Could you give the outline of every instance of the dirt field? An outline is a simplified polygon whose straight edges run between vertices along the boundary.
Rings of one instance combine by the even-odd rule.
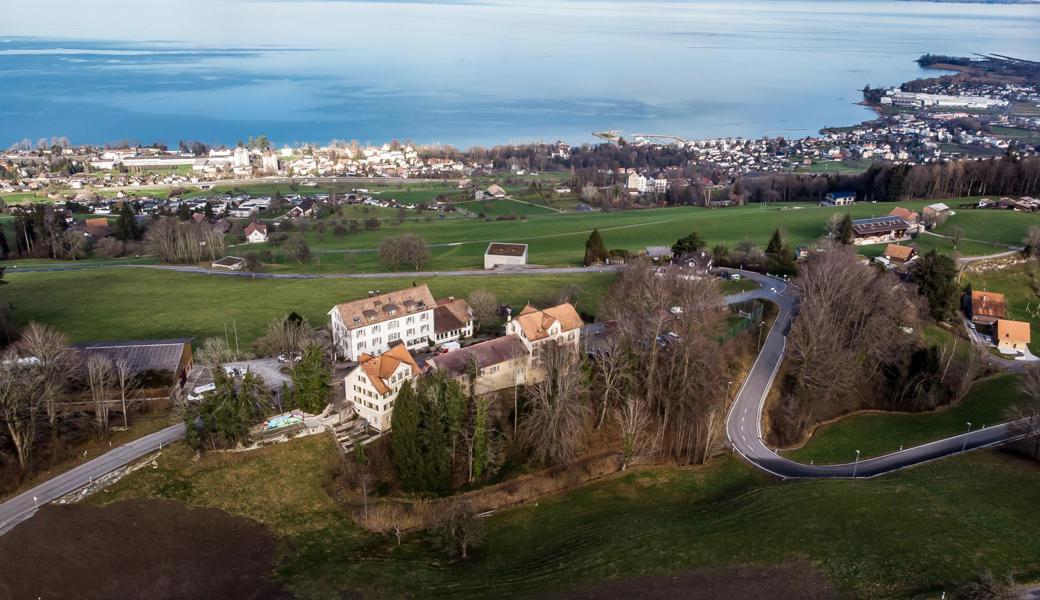
[[[718,600],[760,598],[768,598],[772,600],[830,600],[839,597],[812,567],[803,563],[787,563],[782,565],[758,568],[752,567],[739,567],[720,569],[701,569],[670,576],[638,578],[606,582],[594,587],[543,596],[544,600],[598,600],[606,598],[624,598],[628,600],[670,600],[676,598],[687,600]]]
[[[39,513],[0,538],[0,598],[157,599],[211,598],[246,599],[280,599],[293,597],[269,580],[277,550],[276,542],[260,525],[215,509],[190,508],[173,501],[125,501],[102,507],[66,506],[45,506]]]

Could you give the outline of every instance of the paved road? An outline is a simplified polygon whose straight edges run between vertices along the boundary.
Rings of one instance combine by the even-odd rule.
[[[785,286],[774,279],[753,273],[742,272],[743,276],[761,283],[765,298],[778,305],[779,313],[748,376],[739,390],[728,415],[726,425],[728,442],[735,451],[755,466],[774,475],[785,478],[797,478],[872,477],[910,466],[927,462],[962,452],[1003,443],[1021,436],[1021,422],[1004,423],[878,457],[834,465],[806,465],[781,457],[763,442],[761,422],[765,401],[786,351],[786,337],[797,311],[797,291],[791,286]]]
[[[184,426],[181,422],[123,445],[51,479],[7,501],[0,505],[0,534],[4,533],[22,521],[30,517],[35,513],[38,506],[52,501],[87,485],[93,480],[159,449],[161,445],[167,445],[184,437],[185,430]]]
[[[8,274],[89,270],[104,269],[147,269],[219,276],[265,279],[415,279],[444,276],[454,277],[477,276],[548,275],[586,273],[607,273],[620,271],[621,266],[565,267],[502,267],[490,270],[459,270],[439,271],[311,274],[299,273],[251,273],[190,266],[131,264],[116,264],[110,263],[64,266],[39,265],[8,269]]]

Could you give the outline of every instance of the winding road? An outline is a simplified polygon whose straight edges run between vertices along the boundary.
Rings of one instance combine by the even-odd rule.
[[[764,443],[761,423],[766,399],[786,351],[786,338],[797,312],[798,296],[794,287],[772,278],[755,273],[740,271],[743,277],[753,279],[761,285],[760,290],[746,294],[775,303],[780,311],[747,377],[736,395],[727,417],[726,429],[729,446],[742,457],[756,467],[781,478],[867,478],[967,451],[999,444],[1021,437],[1021,425],[1025,420],[995,425],[881,456],[842,464],[824,465],[802,464],[780,456]]]
[[[724,269],[759,283],[759,288],[726,297],[728,305],[756,298],[777,304],[779,312],[747,377],[736,395],[727,418],[726,429],[729,446],[755,467],[782,478],[860,478],[871,477],[967,451],[1003,443],[1021,436],[1015,422],[996,425],[879,457],[838,465],[805,465],[779,456],[765,444],[762,438],[761,420],[766,398],[785,354],[787,334],[797,313],[798,295],[794,287],[777,279],[752,272]],[[109,473],[184,437],[184,424],[177,424],[122,445],[97,458],[82,464],[0,504],[0,535],[37,512],[38,507],[70,493]],[[490,272],[494,274],[526,274],[613,271],[615,267],[588,268],[533,269]],[[389,274],[404,277],[484,275],[489,272],[473,271]],[[276,278],[350,277],[367,278],[384,277],[388,274],[296,275],[265,274]],[[191,270],[184,267],[175,270]]]

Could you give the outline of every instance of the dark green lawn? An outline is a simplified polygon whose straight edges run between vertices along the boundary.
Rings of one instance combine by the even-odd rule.
[[[786,457],[805,463],[812,461],[818,464],[851,462],[855,457],[855,451],[860,449],[862,458],[878,456],[909,447],[966,432],[968,421],[976,428],[1005,421],[1004,412],[1020,398],[1016,376],[1004,375],[978,382],[971,392],[958,405],[928,413],[866,413],[849,416],[819,428],[802,448],[783,453]]]

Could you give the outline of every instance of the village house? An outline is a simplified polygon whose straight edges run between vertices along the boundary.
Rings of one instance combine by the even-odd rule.
[[[889,216],[898,217],[903,219],[912,227],[917,227],[920,223],[920,214],[915,211],[901,207],[897,207],[889,212]]]
[[[515,317],[506,322],[506,335],[518,335],[529,351],[533,353],[551,340],[563,344],[573,346],[576,351],[580,340],[580,330],[584,323],[571,303],[566,303],[542,310],[536,309],[529,304]]]
[[[106,218],[89,218],[84,220],[84,233],[86,237],[93,239],[100,239],[108,237],[112,235],[112,230]]]
[[[391,428],[392,412],[397,395],[404,383],[415,379],[421,373],[418,365],[403,343],[397,343],[384,353],[377,355],[363,354],[359,356],[358,363],[344,378],[344,391],[346,401],[353,406],[355,412],[373,428],[382,432]]]
[[[886,248],[882,255],[890,264],[897,266],[907,264],[917,258],[917,246],[912,244],[907,246],[895,244],[889,244]]]
[[[924,207],[923,212],[923,220],[925,225],[929,227],[933,227],[944,222],[946,218],[954,214],[947,205],[943,203],[935,203]]]
[[[472,309],[465,300],[451,297],[447,299],[437,301],[437,306],[434,310],[434,342],[438,345],[466,338],[472,337],[474,332],[474,326]]]
[[[1020,353],[1028,351],[1028,345],[1031,340],[1030,324],[1027,322],[1016,321],[1004,319],[998,319],[996,323],[996,334],[995,336],[998,350],[1005,353]]]
[[[664,246],[649,246],[644,249],[644,254],[649,258],[655,262],[667,261],[672,259],[673,255],[671,248]]]
[[[245,237],[248,243],[264,243],[268,241],[267,229],[267,225],[263,223],[254,221],[247,226],[244,230]]]
[[[855,192],[847,191],[843,191],[841,192],[835,192],[827,193],[825,197],[825,204],[832,206],[846,206],[854,204],[856,197]]]
[[[499,266],[523,266],[527,264],[528,247],[527,244],[504,243],[492,242],[487,248],[484,257],[484,266],[485,270],[493,269]]]
[[[892,216],[870,218],[853,220],[852,225],[854,236],[854,244],[861,245],[898,241],[906,238],[910,226],[903,218]]]
[[[972,322],[978,325],[992,326],[999,320],[1006,318],[1006,311],[1004,295],[1000,293],[985,291],[972,290],[971,296],[970,313]]]
[[[437,305],[426,284],[418,286],[337,305],[329,311],[334,345],[339,355],[349,361],[356,361],[362,354],[377,355],[387,351],[393,342],[403,342],[409,350],[430,345],[434,330],[434,310]]]
[[[686,274],[700,276],[702,277],[707,275],[713,267],[713,258],[710,252],[703,250],[699,250],[695,252],[686,253],[673,260],[673,264],[677,265],[686,271]]]

